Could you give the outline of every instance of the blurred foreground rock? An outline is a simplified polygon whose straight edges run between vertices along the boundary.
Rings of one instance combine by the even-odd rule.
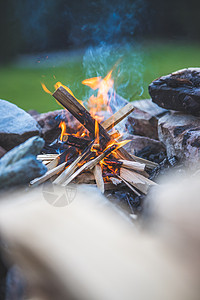
[[[29,183],[33,178],[39,177],[46,173],[47,169],[42,163],[42,162],[36,159],[36,155],[39,154],[44,145],[44,140],[41,138],[36,136],[31,138],[24,143],[14,148],[5,154],[0,160],[0,190],[8,187],[12,187],[17,185],[21,185]]]
[[[156,204],[160,207],[157,211],[160,216],[166,211],[170,214],[163,218],[164,222],[157,217],[156,234],[138,231],[123,215],[121,211],[114,210],[112,204],[95,189],[82,186],[78,188],[76,197],[72,203],[60,209],[50,205],[44,200],[41,190],[35,190],[26,195],[22,193],[16,194],[13,204],[13,196],[0,203],[0,234],[8,246],[5,252],[10,260],[18,264],[28,283],[27,298],[55,300],[55,299],[64,300],[103,300],[140,299],[144,300],[155,299],[197,300],[199,295],[199,220],[199,209],[193,210],[187,198],[178,207],[178,221],[172,205],[182,190],[180,186],[175,194],[171,194],[170,207],[167,206],[168,201],[162,198],[166,193],[164,189],[161,190],[161,195]],[[170,231],[162,227],[169,219],[176,220],[169,225]],[[199,206],[194,197],[193,204]],[[192,255],[187,255],[187,251],[192,251]],[[176,252],[177,246],[180,251]],[[148,222],[146,228],[150,227]],[[152,217],[154,221],[154,212]]]
[[[0,144],[4,149],[9,150],[18,145],[22,143],[26,140],[32,136],[39,134],[40,128],[37,122],[26,112],[15,105],[9,102],[4,100],[0,100],[0,116],[1,114],[0,123]]]

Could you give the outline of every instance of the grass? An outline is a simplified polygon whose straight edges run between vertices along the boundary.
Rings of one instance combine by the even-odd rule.
[[[54,98],[44,92],[41,87],[41,82],[44,82],[49,89],[53,91],[53,86],[56,81],[60,81],[71,88],[77,97],[81,99],[89,89],[81,85],[81,81],[87,77],[85,71],[82,66],[82,54],[69,56],[69,59],[63,63],[56,66],[48,64],[38,64],[29,66],[25,64],[27,63],[11,65],[0,69],[0,98],[10,101],[16,104],[20,107],[26,110],[33,109],[43,112],[56,109],[59,107]],[[125,66],[126,71],[123,78],[124,82],[129,77],[129,82],[136,82],[139,75],[142,79],[141,84],[144,91],[142,95],[139,95],[139,91],[135,90],[133,85],[129,84],[126,86],[121,94],[129,99],[149,98],[148,91],[148,85],[153,79],[185,67],[196,67],[200,66],[200,45],[188,45],[177,43],[165,43],[145,43],[140,50],[140,58],[142,58],[142,69],[140,65],[139,70],[135,69],[135,73],[130,71],[135,67],[132,61],[132,53],[127,53],[127,58]],[[127,71],[131,72],[128,77]]]

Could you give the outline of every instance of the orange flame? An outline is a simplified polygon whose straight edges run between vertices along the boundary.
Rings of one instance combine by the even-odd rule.
[[[62,142],[63,137],[66,133],[66,125],[64,121],[61,121],[59,125],[59,128],[61,128],[61,132],[60,139]]]
[[[97,120],[95,120],[95,143],[98,144],[99,144],[99,124]]]
[[[100,122],[103,120],[103,117],[98,116],[98,112],[103,111],[101,110],[112,112],[109,105],[109,101],[110,101],[108,93],[111,87],[112,88],[114,84],[114,82],[112,78],[111,78],[113,70],[111,70],[106,76],[105,78],[97,77],[87,79],[81,82],[83,83],[83,84],[88,86],[95,90],[96,89],[98,88],[98,91],[97,96],[92,95],[88,101],[88,105],[91,115]]]
[[[53,94],[47,89],[47,88],[44,83],[41,83],[43,90],[47,93],[51,95]]]
[[[102,81],[101,77],[95,77],[87,79],[86,79],[82,81],[82,84],[86,85],[93,89],[94,90],[95,90],[100,87],[101,79]]]

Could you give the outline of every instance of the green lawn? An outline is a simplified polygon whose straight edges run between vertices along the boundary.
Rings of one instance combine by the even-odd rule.
[[[52,97],[43,91],[40,83],[44,82],[49,89],[53,91],[53,86],[56,81],[60,81],[71,88],[76,96],[80,99],[86,94],[88,88],[81,85],[81,81],[87,77],[85,71],[82,67],[82,55],[78,54],[71,57],[62,65],[56,66],[56,64],[51,66],[48,65],[28,67],[25,65],[12,65],[0,69],[0,98],[11,101],[26,110],[31,109],[35,109],[41,112],[55,109],[59,107]],[[146,43],[137,51],[142,59],[140,67],[137,73],[137,60],[133,64],[131,52],[126,54],[125,71],[122,77],[125,83],[130,70],[129,78],[130,82],[136,82],[140,76],[140,84],[143,88],[144,92],[141,96],[139,91],[134,89],[133,85],[129,84],[123,91],[123,96],[132,100],[136,99],[149,98],[148,91],[148,85],[153,79],[185,67],[196,67],[200,66],[200,45],[189,45],[170,43]],[[130,71],[134,68],[134,72]]]

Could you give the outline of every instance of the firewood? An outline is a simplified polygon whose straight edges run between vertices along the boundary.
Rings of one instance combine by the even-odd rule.
[[[132,161],[124,160],[106,160],[107,165],[108,164],[115,165],[119,167],[123,167],[129,169],[137,171],[144,171],[145,169],[145,164],[140,164],[142,163]]]
[[[131,154],[132,159],[133,159],[137,162],[142,163],[140,164],[145,164],[146,168],[150,169],[151,170],[158,166],[158,164],[154,162],[150,161],[146,159],[141,158],[137,156]]]
[[[127,180],[126,180],[122,177],[118,175],[116,175],[117,177],[125,183],[125,185],[127,185],[136,195],[141,196],[141,194],[130,184],[129,184]]]
[[[50,161],[55,159],[58,155],[59,154],[39,154],[41,155],[37,155],[37,159],[42,161],[46,160]]]
[[[48,164],[47,167],[48,170],[54,169],[59,163],[60,159],[58,155],[57,157]]]
[[[100,190],[102,193],[103,194],[105,190],[104,186],[104,182],[102,174],[102,167],[98,164],[94,167],[93,171],[97,186]]]
[[[56,180],[52,183],[57,184],[61,184],[65,181],[77,170],[78,166],[82,159],[86,159],[89,154],[90,156],[90,151],[93,144],[93,142],[91,142],[89,146],[83,151],[81,155],[76,158],[74,162],[73,161],[63,173],[62,171],[62,174],[56,178]]]
[[[53,93],[54,98],[66,108],[92,135],[93,138],[95,138],[95,120],[85,108],[69,93],[66,89],[61,86]],[[99,134],[101,139],[101,143],[102,147],[107,145],[106,144],[110,141],[110,137],[106,130],[99,124]]]
[[[87,169],[93,169],[102,159],[108,155],[113,151],[116,149],[117,145],[112,145],[112,146],[105,150],[105,151],[95,158],[87,162],[78,169],[69,177],[68,178],[62,185],[65,186],[67,185],[83,171]]]
[[[76,148],[80,148],[82,149],[86,147],[91,141],[87,139],[82,138],[74,136],[75,135],[64,135],[62,140],[65,144],[76,147]]]
[[[137,189],[141,191],[142,193],[147,194],[149,187],[153,185],[156,185],[156,183],[141,175],[135,172],[122,167],[121,169],[120,167],[120,177],[124,179],[126,181],[132,185]]]
[[[40,184],[43,183],[49,179],[53,176],[61,172],[65,169],[66,165],[67,162],[65,162],[61,164],[56,167],[55,168],[48,171],[47,172],[46,174],[40,177],[36,178],[30,182],[30,186],[35,186]]]
[[[84,172],[77,176],[73,182],[73,183],[82,184],[90,184],[95,183],[95,178],[93,172],[87,171]]]
[[[133,112],[134,108],[134,106],[130,103],[127,104],[127,105],[123,107],[113,115],[102,123],[102,127],[103,126],[105,130],[109,131],[111,129],[120,122],[132,112]]]
[[[53,93],[54,98],[60,103],[68,110],[69,110],[74,117],[91,133],[94,138],[95,136],[95,120],[90,114],[73,96],[65,89],[61,86]],[[102,125],[100,123],[99,126],[99,132],[101,145],[102,147],[106,145],[111,139],[109,135]],[[122,159],[134,160],[133,159],[125,149],[122,148],[117,150],[117,155]]]

